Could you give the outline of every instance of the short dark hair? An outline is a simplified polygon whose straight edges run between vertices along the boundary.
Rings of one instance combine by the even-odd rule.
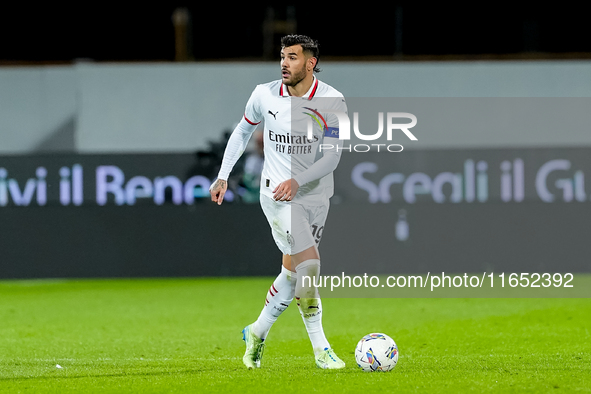
[[[281,48],[289,47],[295,45],[301,45],[304,53],[306,53],[312,57],[315,57],[317,61],[313,71],[319,73],[322,70],[318,67],[319,57],[319,45],[317,41],[305,35],[300,35],[295,34],[282,37],[281,42]]]

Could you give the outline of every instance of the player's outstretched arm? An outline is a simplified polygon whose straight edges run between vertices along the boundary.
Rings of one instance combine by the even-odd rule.
[[[327,138],[326,141],[331,141],[332,149],[323,150],[324,156],[317,161],[304,171],[293,177],[294,181],[300,186],[323,177],[333,172],[337,168],[342,152],[343,141],[336,138]]]
[[[227,189],[227,180],[234,166],[246,148],[251,137],[256,128],[256,125],[252,125],[243,118],[235,128],[228,141],[224,154],[221,167],[217,179],[210,188],[211,200],[221,206],[222,202]]]

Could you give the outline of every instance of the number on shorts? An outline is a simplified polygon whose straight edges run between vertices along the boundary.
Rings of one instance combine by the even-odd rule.
[[[324,226],[320,227],[320,228],[316,225],[312,225],[312,234],[317,244],[319,243],[321,238]]]

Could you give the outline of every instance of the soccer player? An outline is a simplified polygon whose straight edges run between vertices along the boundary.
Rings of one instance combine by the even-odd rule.
[[[342,369],[346,365],[333,351],[324,333],[322,322],[322,303],[313,281],[320,276],[320,259],[318,247],[329,208],[329,199],[333,193],[333,173],[340,159],[342,144],[338,137],[338,119],[332,111],[347,113],[346,105],[342,94],[327,84],[317,80],[319,53],[318,42],[304,35],[288,35],[281,39],[281,79],[256,86],[246,105],[245,113],[228,141],[217,180],[210,187],[211,199],[219,205],[223,201],[229,174],[242,153],[258,124],[264,121],[264,163],[261,177],[260,202],[278,248],[283,252],[282,269],[267,293],[264,306],[257,320],[243,329],[243,338],[247,346],[243,361],[248,369],[259,368],[267,336],[273,324],[295,297],[313,349],[317,366],[324,369]],[[321,103],[322,109],[315,105]]]

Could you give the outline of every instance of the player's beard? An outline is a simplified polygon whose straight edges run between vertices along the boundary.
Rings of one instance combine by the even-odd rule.
[[[294,73],[291,74],[292,79],[284,84],[287,86],[293,87],[295,86],[303,80],[307,75],[305,64],[298,72]]]

